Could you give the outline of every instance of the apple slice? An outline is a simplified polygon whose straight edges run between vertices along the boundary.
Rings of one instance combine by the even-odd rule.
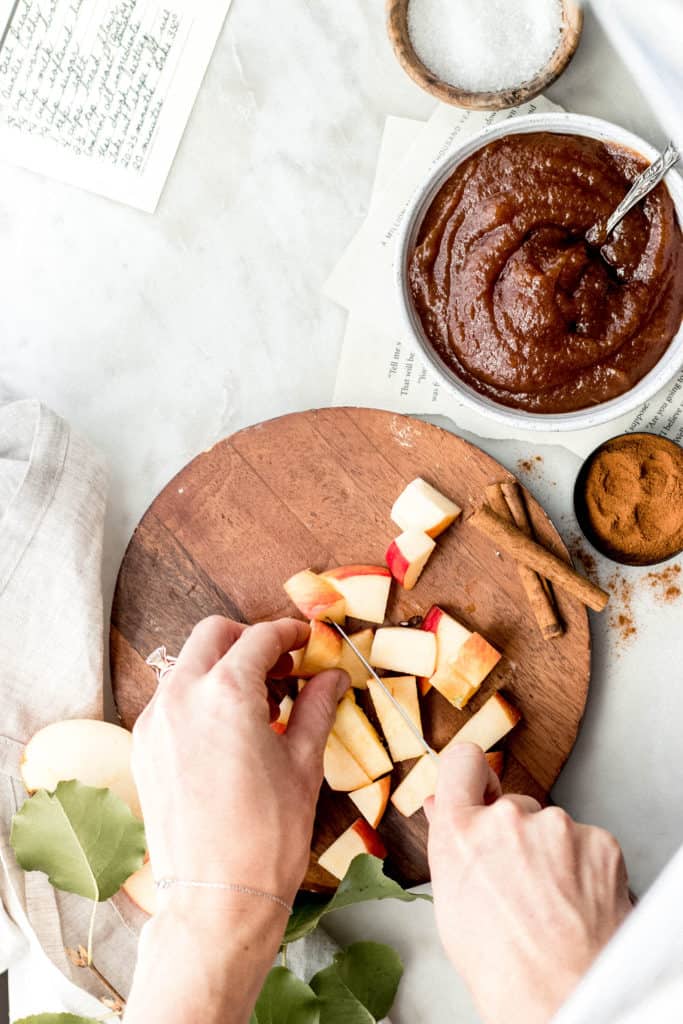
[[[371,779],[333,731],[328,738],[324,754],[324,776],[330,788],[336,791],[348,792],[371,784]]]
[[[391,519],[404,531],[421,531],[434,538],[444,531],[461,513],[461,508],[421,478],[415,478],[404,490],[395,502],[391,511]]]
[[[504,765],[504,751],[495,751],[493,752],[487,752],[485,756],[491,768],[498,777],[501,778],[503,773]]]
[[[484,751],[488,750],[503,738],[521,719],[521,713],[513,706],[498,692],[488,699],[483,705],[465,724],[456,734],[448,745],[460,742],[467,742],[479,745]]]
[[[310,620],[322,620],[326,619],[343,624],[345,620],[345,600],[338,590],[326,579],[306,568],[288,579],[283,585],[286,592],[292,601],[303,614]]]
[[[149,915],[154,915],[157,908],[157,892],[149,859],[143,866],[123,883],[122,888],[128,897],[144,912]]]
[[[372,828],[377,828],[385,812],[390,793],[391,783],[391,776],[387,775],[364,787],[349,793],[349,797],[356,805]]]
[[[424,748],[410,730],[402,717],[379,685],[373,678],[368,683],[370,694],[388,746],[392,760],[397,762],[421,756],[424,752]],[[422,736],[422,728],[416,681],[414,675],[404,677],[386,677],[383,681],[394,697],[407,713]]]
[[[386,552],[386,563],[396,581],[407,590],[413,589],[427,562],[436,547],[435,541],[425,533],[417,531],[406,531],[393,541]]]
[[[423,807],[424,801],[436,791],[436,787],[438,772],[438,762],[429,755],[425,753],[406,776],[391,796],[391,801],[398,811],[406,817],[410,817]]]
[[[392,577],[388,569],[382,566],[364,565],[340,566],[325,572],[321,575],[332,582],[334,586],[345,598],[347,615],[361,620],[380,624],[384,621]]]
[[[437,647],[436,639],[433,633],[406,627],[386,627],[377,630],[372,645],[370,661],[373,667],[408,675],[432,677],[435,668]]]
[[[311,677],[322,671],[337,667],[342,653],[342,640],[339,634],[328,624],[315,620],[310,623],[311,630],[308,642],[304,652],[303,658],[296,673],[303,677]]]
[[[339,739],[367,774],[371,782],[392,770],[392,763],[376,731],[361,708],[345,697],[339,705],[333,730]]]
[[[359,689],[367,689],[367,671],[348,644],[343,643],[341,656],[338,667],[347,671],[351,679],[351,685]],[[350,639],[365,658],[369,661],[374,634],[373,629],[366,629],[350,635]]]
[[[133,814],[141,821],[142,815],[136,787],[131,770],[132,733],[118,725],[91,719],[73,719],[53,723],[40,730],[31,738],[24,751],[20,768],[22,778],[27,791],[31,794],[41,788],[53,793],[60,781],[76,779],[83,784],[99,788],[109,788],[127,804]]]
[[[386,850],[380,838],[371,826],[360,817],[318,858],[318,864],[336,878],[340,880],[344,877],[354,858],[360,854],[371,854],[383,860],[386,856]]]
[[[485,751],[502,739],[521,719],[521,714],[499,693],[495,693],[465,724],[448,743],[447,748],[458,742],[468,742],[477,744]],[[437,761],[425,754],[415,765],[397,788],[391,798],[392,802],[401,813],[408,817],[415,813],[423,804],[425,800],[435,792],[438,769]]]
[[[293,700],[287,694],[282,700],[279,707],[279,715],[277,719],[270,723],[272,730],[279,734],[285,734],[294,704]]]

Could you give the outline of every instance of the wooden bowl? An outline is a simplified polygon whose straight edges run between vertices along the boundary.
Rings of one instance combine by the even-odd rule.
[[[408,29],[408,8],[410,0],[387,0],[387,28],[390,40],[400,63],[409,76],[422,88],[443,102],[465,108],[481,110],[495,110],[515,106],[530,100],[542,92],[559,77],[571,60],[578,46],[583,24],[583,8],[574,0],[562,0],[563,14],[563,27],[559,44],[549,61],[534,78],[514,88],[491,92],[470,92],[442,80],[423,64],[414,50]]]

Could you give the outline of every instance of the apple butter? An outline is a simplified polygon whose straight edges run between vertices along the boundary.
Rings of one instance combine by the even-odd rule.
[[[429,342],[454,373],[475,390],[502,404],[537,413],[559,413],[586,408],[627,392],[656,365],[679,329],[683,313],[683,238],[671,197],[663,182],[626,216],[601,249],[588,245],[584,236],[592,225],[606,220],[648,162],[642,156],[619,145],[573,135],[542,132],[512,135],[489,143],[458,167],[438,192],[423,220],[408,269],[413,301]]]

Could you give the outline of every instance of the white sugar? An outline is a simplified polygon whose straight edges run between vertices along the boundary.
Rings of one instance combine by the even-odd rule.
[[[549,60],[559,43],[563,18],[561,0],[410,0],[408,8],[408,27],[413,46],[420,60],[440,79],[469,91],[497,91],[521,85],[533,78]]]

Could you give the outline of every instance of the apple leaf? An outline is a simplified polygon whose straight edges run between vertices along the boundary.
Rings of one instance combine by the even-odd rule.
[[[357,998],[340,977],[335,964],[318,972],[311,980],[310,984],[319,1001],[320,1024],[375,1024],[375,1018]]]
[[[390,946],[372,942],[357,942],[347,947],[335,956],[333,966],[340,979],[377,1021],[387,1016],[392,1007],[403,972],[403,966],[399,956]]]
[[[14,1024],[102,1024],[102,1021],[91,1017],[86,1018],[68,1013],[44,1013],[23,1018],[14,1022]]]
[[[320,1008],[318,1000],[311,987],[295,976],[289,969],[279,966],[270,970],[250,1020],[250,1024],[320,1024]]]
[[[47,874],[50,882],[55,888],[83,896],[95,901],[105,901],[117,892],[125,880],[142,866],[146,849],[144,827],[122,800],[109,790],[86,786],[74,780],[59,783],[53,794],[40,789],[24,803],[13,819],[10,841],[19,864],[26,871],[38,870]]]
[[[335,910],[355,904],[377,899],[396,899],[411,903],[419,898],[431,901],[430,895],[408,893],[396,882],[386,876],[383,871],[383,862],[376,857],[366,854],[359,854],[354,859],[333,897],[326,899],[307,893],[302,893],[298,896],[283,940],[285,944],[298,940],[315,929],[322,917]]]

